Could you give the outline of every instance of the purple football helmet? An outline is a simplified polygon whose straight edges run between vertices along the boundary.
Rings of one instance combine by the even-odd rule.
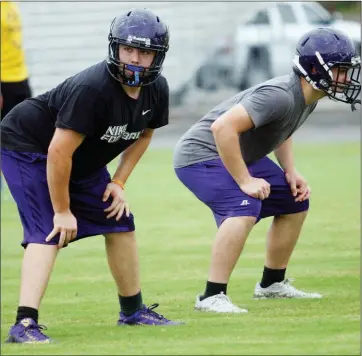
[[[294,65],[293,69],[310,83],[314,89],[321,90],[327,94],[329,98],[339,101],[352,104],[352,109],[354,108],[353,104],[360,102],[358,98],[361,90],[360,77],[361,63],[360,56],[356,51],[354,44],[348,36],[342,32],[334,29],[323,28],[319,28],[306,33],[299,41],[296,48],[296,54],[293,61]],[[333,79],[331,68],[337,68],[337,80]],[[346,72],[345,81],[339,81],[339,73]]]
[[[169,31],[167,26],[162,22],[158,16],[148,9],[131,9],[131,10],[113,20],[110,27],[107,66],[110,73],[113,77],[125,85],[137,87],[148,85],[156,81],[161,73],[164,60],[169,47]],[[119,54],[119,45],[124,45],[132,47],[156,51],[156,54],[152,64],[149,68],[127,64],[120,61]],[[133,72],[132,76],[126,75],[126,70]]]

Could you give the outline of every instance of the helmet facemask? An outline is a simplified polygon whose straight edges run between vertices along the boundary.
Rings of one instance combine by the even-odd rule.
[[[300,58],[297,54],[293,61],[296,67],[306,80],[306,81],[312,85],[314,89],[324,91],[330,99],[347,103],[352,104],[360,102],[358,99],[361,89],[360,79],[361,69],[361,65],[360,56],[352,57],[351,62],[343,62],[325,63],[322,56],[319,52],[314,52],[317,59],[312,66],[312,68],[304,68],[307,66],[300,62]],[[333,75],[332,68],[336,68],[336,77],[334,80]],[[344,77],[343,81],[338,80],[340,77]]]
[[[329,87],[327,90],[328,95],[336,100],[348,103],[354,103],[358,99],[360,92],[361,88],[360,81],[360,71],[361,73],[360,59],[358,58],[359,62],[354,64],[348,63],[343,63],[343,62],[334,64],[332,67],[337,69],[336,74],[336,80],[332,79],[329,83]],[[339,81],[339,77],[345,77],[344,81]]]

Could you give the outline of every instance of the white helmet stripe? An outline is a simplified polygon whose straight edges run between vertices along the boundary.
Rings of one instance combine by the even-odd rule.
[[[329,67],[324,61],[321,55],[317,50],[315,53],[315,54],[320,63],[328,74],[330,76],[331,80],[333,80],[333,76],[332,72]]]

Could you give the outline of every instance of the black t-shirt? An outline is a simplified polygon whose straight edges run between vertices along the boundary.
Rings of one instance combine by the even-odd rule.
[[[136,100],[126,94],[121,84],[108,73],[105,60],[69,78],[50,91],[36,97],[25,100],[9,113],[1,123],[1,141],[2,147],[15,151],[34,152],[46,154],[56,127],[70,129],[85,135],[85,139],[73,154],[72,178],[77,179],[85,177],[93,173],[107,164],[139,138],[145,128],[155,129],[168,124],[169,108],[169,88],[165,78],[161,75],[156,82],[141,89],[140,97]]]

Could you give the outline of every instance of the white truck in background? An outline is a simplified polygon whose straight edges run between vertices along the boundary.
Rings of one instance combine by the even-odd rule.
[[[272,77],[286,74],[291,71],[293,58],[297,41],[307,31],[320,27],[331,27],[345,32],[352,38],[359,54],[361,50],[361,23],[343,20],[341,14],[337,13],[331,14],[321,5],[317,2],[289,2],[269,3],[265,2],[265,8],[252,13],[247,21],[237,27],[229,55],[230,67],[227,78],[231,85],[241,90],[267,80]]]

